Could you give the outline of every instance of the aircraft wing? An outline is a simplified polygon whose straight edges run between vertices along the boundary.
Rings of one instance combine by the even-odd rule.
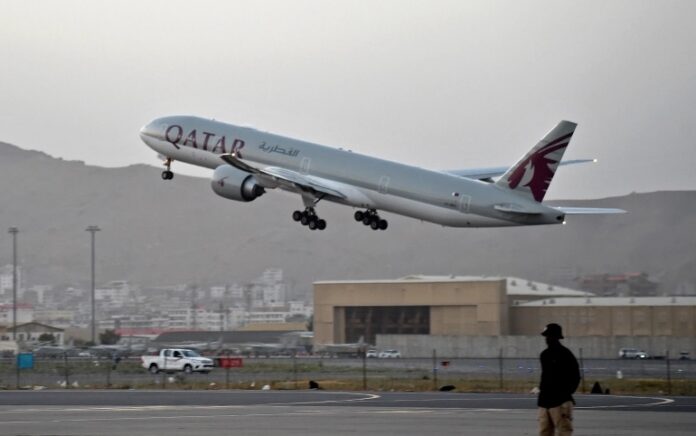
[[[621,209],[615,208],[595,208],[573,207],[553,207],[567,215],[580,215],[603,214],[619,214],[626,213],[626,211]]]
[[[255,175],[259,176],[260,181],[263,182],[270,179],[274,187],[280,187],[293,192],[308,192],[317,197],[328,196],[334,197],[340,199],[346,199],[347,195],[335,188],[330,186],[322,179],[283,168],[277,167],[263,167],[259,168],[249,165],[233,155],[229,154],[225,154],[220,156],[224,162],[237,168]]]
[[[445,173],[467,178],[485,181],[492,181],[493,178],[502,176],[510,167],[489,167],[487,168],[457,169],[444,171]],[[576,159],[574,160],[570,160],[562,161],[559,166],[592,162],[596,162],[596,159]]]

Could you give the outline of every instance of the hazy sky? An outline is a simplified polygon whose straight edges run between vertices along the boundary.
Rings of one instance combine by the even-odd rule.
[[[281,134],[431,168],[459,168],[512,164],[561,118],[580,123],[566,158],[598,157],[599,164],[561,169],[550,189],[550,198],[585,198],[668,189],[696,189],[696,143],[693,132],[696,119],[696,2],[692,1],[242,1],[0,1],[0,140],[60,157],[103,166],[121,166],[139,163],[158,164],[155,153],[139,141],[138,129],[154,117],[175,114],[193,114],[248,125]],[[179,163],[174,171],[202,176],[211,173]]]

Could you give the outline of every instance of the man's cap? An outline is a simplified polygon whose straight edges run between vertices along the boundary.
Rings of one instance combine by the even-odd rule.
[[[547,324],[545,329],[544,330],[541,334],[542,336],[549,337],[554,337],[560,339],[564,339],[564,337],[562,333],[562,329],[560,325],[555,323],[549,323],[551,324]]]

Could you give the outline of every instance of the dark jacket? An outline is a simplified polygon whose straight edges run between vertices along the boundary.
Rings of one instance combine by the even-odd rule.
[[[541,373],[540,392],[538,398],[538,407],[551,408],[559,406],[567,401],[574,401],[572,395],[576,390],[581,379],[578,362],[573,354],[570,350],[559,343],[551,345],[541,353],[540,357],[541,365]]]

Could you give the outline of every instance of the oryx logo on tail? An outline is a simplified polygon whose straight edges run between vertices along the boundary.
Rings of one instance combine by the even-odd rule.
[[[542,201],[572,136],[577,124],[566,121],[562,121],[550,132],[529,152],[515,165],[506,172],[497,183],[498,185],[531,197],[538,202]]]

